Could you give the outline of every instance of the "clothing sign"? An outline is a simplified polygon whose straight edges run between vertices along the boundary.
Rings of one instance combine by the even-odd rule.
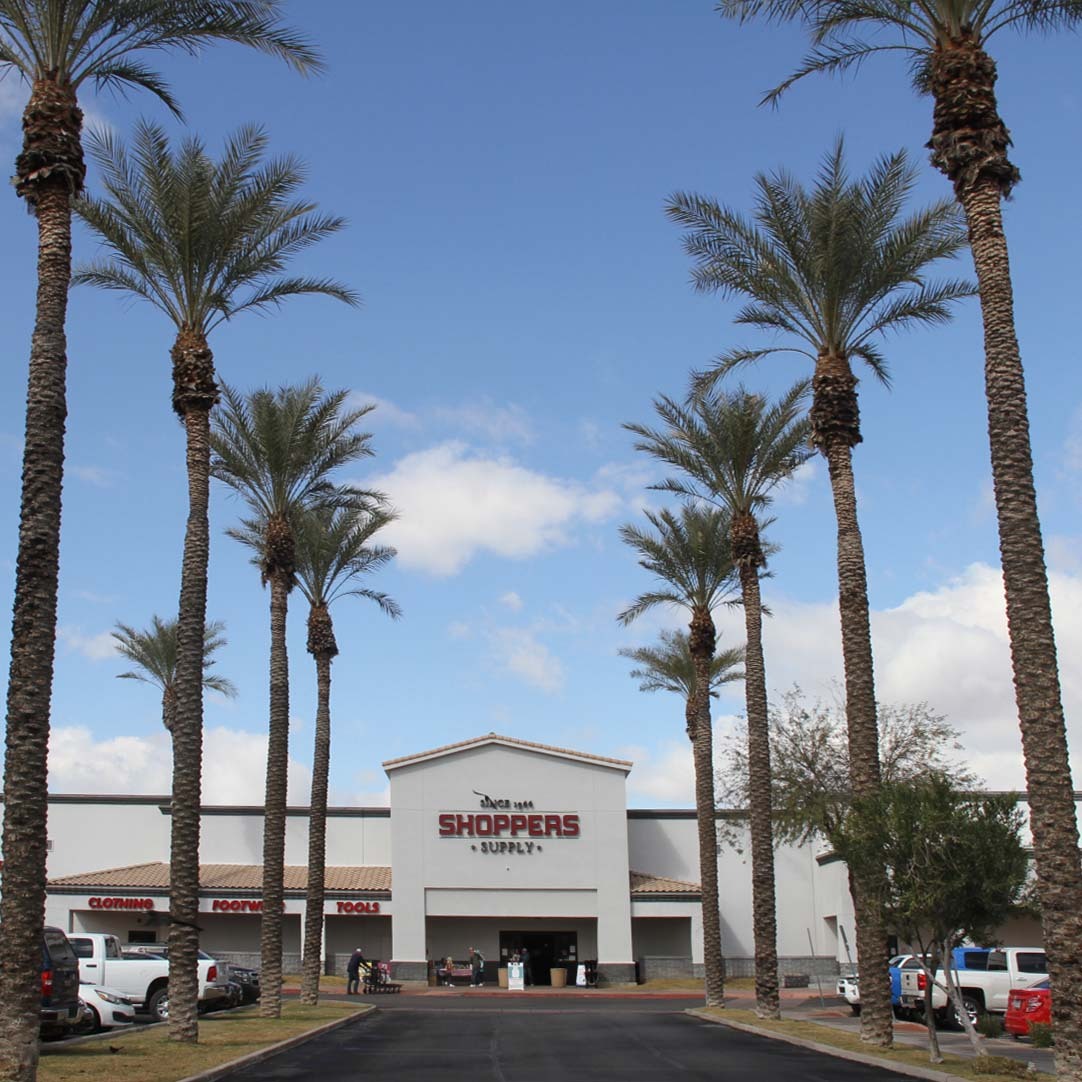
[[[510,962],[507,967],[508,971],[508,990],[524,990],[524,967],[522,962]]]
[[[576,978],[575,982],[577,987],[587,987],[586,972],[586,966],[583,964],[578,964],[576,970]]]

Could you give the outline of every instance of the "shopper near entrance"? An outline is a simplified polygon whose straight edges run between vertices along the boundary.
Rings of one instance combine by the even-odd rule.
[[[524,984],[528,986],[533,983],[532,976],[532,969],[530,959],[530,952],[524,945],[519,952],[519,961],[522,963]]]
[[[483,954],[474,947],[470,947],[469,951],[472,974],[471,985],[478,988],[483,982],[484,958]]]
[[[364,957],[362,948],[357,947],[351,955],[347,963],[347,985],[346,994],[359,994],[360,969],[363,964],[367,969],[367,963]]]

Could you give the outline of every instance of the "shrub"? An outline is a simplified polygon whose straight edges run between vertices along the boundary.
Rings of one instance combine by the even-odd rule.
[[[1003,1032],[1003,1024],[1001,1019],[998,1015],[988,1014],[983,1014],[978,1016],[975,1027],[978,1033],[987,1038],[997,1038],[1002,1036]]]
[[[1005,1056],[981,1055],[972,1061],[972,1072],[977,1075],[996,1075],[1021,1078],[1028,1078],[1030,1074],[1026,1063]]]
[[[1053,1047],[1054,1043],[1053,1034],[1051,1025],[1044,1023],[1031,1023],[1029,1029],[1029,1035],[1033,1046],[1037,1048],[1048,1048]]]

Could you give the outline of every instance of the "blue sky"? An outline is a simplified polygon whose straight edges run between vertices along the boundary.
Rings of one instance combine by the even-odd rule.
[[[307,81],[268,59],[230,48],[162,62],[194,128],[217,150],[224,135],[245,121],[265,124],[276,152],[298,152],[310,165],[307,192],[324,210],[348,216],[349,229],[306,255],[301,268],[345,280],[365,297],[360,312],[324,299],[299,299],[269,318],[244,316],[212,338],[219,375],[242,388],[302,380],[312,373],[379,406],[370,419],[377,455],[353,475],[388,490],[403,514],[393,536],[401,559],[375,583],[400,601],[406,618],[394,625],[368,604],[344,600],[334,614],[342,652],[334,667],[333,796],[343,803],[383,799],[382,759],[490,731],[635,758],[629,794],[639,806],[689,803],[691,767],[679,701],[638,692],[617,649],[646,642],[680,618],[664,612],[626,631],[613,618],[650,581],[619,542],[617,527],[662,499],[644,488],[658,473],[633,449],[622,422],[649,420],[654,395],[683,393],[687,372],[754,335],[731,325],[734,304],[692,293],[678,231],[661,212],[667,194],[686,188],[747,208],[754,172],[783,166],[806,178],[842,131],[854,170],[904,145],[921,167],[918,201],[947,195],[947,183],[925,163],[931,104],[911,92],[902,62],[875,58],[855,80],[808,79],[771,112],[755,103],[803,54],[794,30],[726,24],[708,0],[558,0],[539,9],[484,0],[375,5],[318,0],[286,7],[327,56],[328,74]],[[881,699],[927,700],[962,728],[968,757],[992,785],[1022,783],[1008,665],[986,439],[979,316],[971,301],[949,328],[888,339],[895,389],[861,382],[864,442],[855,452]],[[185,502],[182,432],[169,407],[169,326],[154,310],[84,289],[73,294],[69,322],[69,418],[51,786],[68,791],[165,791],[169,749],[152,690],[114,677],[124,667],[109,651],[109,628],[175,611]],[[1077,311],[1079,73],[1076,41],[1004,37],[995,43],[1001,103],[1024,179],[1006,213],[1068,712],[1079,717],[1082,586],[1078,485],[1082,464],[1082,377],[1072,311]],[[812,694],[827,694],[839,674],[833,517],[824,467],[817,462],[778,500],[766,665],[775,695],[797,680]],[[266,705],[267,596],[244,552],[222,535],[240,509],[215,491],[209,613],[228,624],[220,668],[241,688],[235,703],[207,696],[207,798],[220,802],[260,800]],[[12,194],[0,202],[7,392],[0,401],[0,553],[10,581],[15,553],[25,371],[33,307],[34,224]],[[304,644],[304,600],[295,593],[291,629],[293,799],[304,800],[315,678]],[[87,95],[88,120],[125,132],[140,114],[182,131],[152,99]],[[24,90],[10,77],[0,84],[0,154],[15,158]],[[780,359],[746,375],[748,384],[777,391],[802,372],[798,361]],[[722,736],[742,707],[739,685],[716,707]],[[739,642],[739,613],[721,613],[727,642]],[[95,255],[95,242],[79,232],[75,261]]]

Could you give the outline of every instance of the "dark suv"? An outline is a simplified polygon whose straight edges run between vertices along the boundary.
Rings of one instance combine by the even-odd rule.
[[[78,960],[64,932],[54,927],[45,927],[42,942],[40,1032],[44,1038],[63,1035],[80,1020],[82,1011],[79,996],[79,969]]]

